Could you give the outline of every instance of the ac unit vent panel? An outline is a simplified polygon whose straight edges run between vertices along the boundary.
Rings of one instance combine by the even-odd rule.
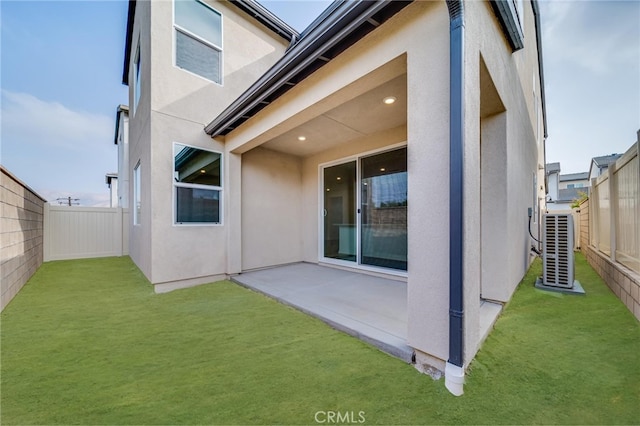
[[[573,247],[574,235],[573,218],[571,214],[547,214],[542,216],[543,246],[543,281],[544,285],[557,287],[568,288],[573,287],[574,279],[574,260]]]

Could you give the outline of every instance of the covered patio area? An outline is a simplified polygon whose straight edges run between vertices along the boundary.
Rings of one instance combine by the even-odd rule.
[[[232,280],[241,285],[264,294],[322,320],[337,329],[347,333],[377,347],[381,350],[408,362],[412,362],[413,350],[407,344],[407,282],[308,263],[295,263],[287,265],[247,272],[233,276]]]

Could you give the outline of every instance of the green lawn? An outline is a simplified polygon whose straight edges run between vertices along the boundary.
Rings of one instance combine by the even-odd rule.
[[[470,368],[464,395],[456,399],[445,390],[443,380],[435,381],[417,372],[414,368],[293,309],[228,282],[224,282],[157,295],[128,258],[46,262],[2,314],[1,363],[1,422],[7,424],[313,424],[316,411],[353,412],[349,420],[388,424],[533,424],[640,424],[640,325],[578,254],[575,271],[588,296],[567,296],[542,292],[533,288],[535,276],[540,274],[540,261],[534,264]]]

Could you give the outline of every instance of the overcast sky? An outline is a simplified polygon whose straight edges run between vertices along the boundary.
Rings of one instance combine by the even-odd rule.
[[[0,162],[49,201],[68,196],[81,199],[81,205],[108,205],[108,191],[103,175],[117,170],[117,151],[113,143],[117,105],[127,103],[127,88],[121,84],[127,5],[126,1],[49,1],[43,2],[0,0],[1,38],[0,42],[1,132]],[[591,157],[626,151],[636,141],[636,132],[640,127],[640,1],[541,1],[541,8],[548,125],[547,162],[561,162],[562,173],[587,171]],[[265,5],[284,20],[301,31],[328,5],[329,1],[262,1]]]

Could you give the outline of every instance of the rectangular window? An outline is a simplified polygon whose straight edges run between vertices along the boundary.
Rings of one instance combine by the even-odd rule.
[[[173,152],[174,158],[174,173],[173,180],[175,191],[175,224],[221,224],[222,167],[221,165],[222,155],[219,153],[175,143]]]
[[[141,182],[140,169],[140,162],[138,162],[135,167],[133,171],[133,197],[134,201],[133,216],[133,225],[140,225],[141,211],[141,187],[140,180]]]
[[[175,66],[186,70],[217,83],[221,85],[222,28],[222,15],[205,4],[197,0],[174,0]]]
[[[575,188],[575,185],[573,184],[568,184],[567,187],[567,189],[571,189]]]
[[[134,92],[133,103],[133,115],[136,111],[139,103],[141,88],[141,78],[140,72],[141,68],[141,64],[140,45],[138,45],[134,62],[134,83],[133,88]]]
[[[537,174],[535,171],[533,174],[533,193],[532,216],[532,220],[535,225],[537,223],[538,215],[539,202],[538,197],[538,191]]]

